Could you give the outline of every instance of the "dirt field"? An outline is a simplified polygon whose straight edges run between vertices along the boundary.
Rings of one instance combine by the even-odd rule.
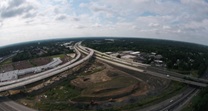
[[[62,57],[61,59],[63,63],[62,64],[67,62],[71,60],[72,58],[68,56],[64,55],[63,59]]]
[[[51,58],[45,57],[41,57],[43,58],[39,58],[30,60],[33,65],[38,66],[44,65],[49,63],[53,60]]]
[[[51,57],[41,57],[43,58],[38,58],[30,60],[21,61],[7,64],[0,65],[0,73],[9,71],[16,70],[24,69],[32,67],[44,65],[49,63],[53,60],[52,59]],[[67,62],[73,58],[70,57],[65,55],[64,54],[62,58],[61,56],[61,60],[63,61],[62,65],[63,64]]]
[[[31,61],[28,60],[24,60],[26,61],[22,61],[13,63],[14,68],[17,70],[29,68],[34,66],[29,62]]]
[[[103,101],[108,100],[113,98],[114,99],[122,98],[125,99],[124,96],[126,96],[130,95],[136,91],[135,96],[136,95],[145,95],[149,87],[148,84],[144,83],[143,81],[139,81],[131,77],[126,73],[117,69],[113,68],[113,67],[106,64],[101,63],[96,61],[96,63],[94,64],[86,70],[85,71],[85,72],[73,80],[71,81],[71,85],[83,90],[82,91],[80,97],[75,99],[75,101],[77,100],[81,102],[81,101],[96,100]],[[137,91],[138,90],[143,90],[141,91]]]
[[[14,70],[14,68],[12,64],[4,64],[6,65],[1,65],[0,68],[0,73],[1,73]]]
[[[140,101],[145,99],[146,97],[155,95],[155,96],[168,87],[169,81],[159,78],[128,70],[109,65],[101,62],[97,60],[94,60],[89,63],[83,70],[76,74],[77,76],[70,81],[66,81],[62,84],[55,86],[51,89],[41,94],[31,98],[27,98],[20,100],[22,103],[26,103],[30,99],[31,102],[29,106],[34,107],[38,107],[44,110],[51,110],[51,108],[54,110],[66,110],[73,109],[73,111],[79,111],[84,109],[95,110],[98,108],[101,109],[105,109],[117,107],[118,108],[127,105],[135,104]],[[133,78],[128,74],[134,75],[142,80],[137,79]]]

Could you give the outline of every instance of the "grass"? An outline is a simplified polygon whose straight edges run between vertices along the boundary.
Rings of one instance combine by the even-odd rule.
[[[99,66],[97,66],[95,70],[84,73],[86,72],[84,72],[80,74],[80,77],[90,75],[94,73],[99,72],[105,69],[105,67]]]
[[[113,88],[118,87],[116,88],[126,87],[133,84],[137,83],[138,81],[129,77],[119,76],[117,76],[110,81],[98,83],[94,84],[86,89],[82,90],[84,91],[79,90],[74,87],[70,85],[70,81],[65,81],[58,85],[42,94],[43,95],[47,95],[47,98],[43,98],[40,102],[36,102],[35,105],[35,107],[37,107],[45,111],[59,110],[76,111],[85,111],[81,108],[85,107],[80,105],[81,109],[79,109],[78,106],[73,106],[69,104],[69,100],[72,100],[78,98],[84,97],[83,94],[88,95],[86,94],[91,94],[93,97],[93,95],[92,91],[97,89],[98,88],[104,88],[102,89],[109,88]],[[142,106],[146,106],[151,104],[158,103],[158,102],[166,99],[172,96],[178,92],[183,88],[183,85],[177,82],[171,82],[170,86],[161,92],[160,93],[160,94],[153,96],[149,96],[136,103],[123,106],[119,108],[115,108],[106,110],[107,111],[114,111],[124,109],[124,110],[141,108]],[[49,56],[52,57],[59,57],[65,55],[63,54],[59,54],[61,55]],[[103,69],[102,68],[100,69],[99,68],[94,72],[96,72]],[[104,95],[105,93],[100,93],[99,97],[100,96]],[[33,99],[32,97],[28,97],[29,100]],[[112,93],[110,92],[112,91],[108,92],[107,93]],[[84,76],[84,75],[85,74],[81,75]]]
[[[34,67],[38,65],[34,64],[31,60],[28,60],[30,64]]]
[[[154,96],[149,96],[144,99],[143,99],[138,102],[134,104],[127,105],[123,107],[121,107],[122,111],[123,109],[128,110],[126,109],[137,110],[141,108],[141,107],[148,106],[152,104],[155,104],[166,99],[171,97],[181,91],[181,90],[184,86],[184,85],[178,82],[172,82],[170,86],[165,90],[161,92],[159,93],[161,94]]]
[[[194,77],[198,77],[199,75],[198,76],[198,71],[197,70],[193,70],[192,72],[191,70],[191,75]]]
[[[49,90],[42,94],[43,95],[47,95],[47,98],[42,98],[40,102],[36,102],[35,107],[40,108],[40,109],[45,111],[58,110],[76,111],[85,111],[83,110],[75,107],[79,107],[79,106],[74,107],[69,104],[69,100],[71,100],[75,98],[78,98],[82,96],[81,91],[70,85],[70,81],[65,81],[60,84],[61,85],[56,86],[53,88]],[[87,90],[94,90],[91,88],[97,89],[95,88],[106,87],[125,87],[127,86],[135,83],[139,81],[136,80],[128,77],[120,76],[118,77],[112,79],[114,80],[111,81],[99,83],[97,83],[88,88]],[[31,97],[28,97],[28,99],[31,99]],[[80,107],[84,107],[85,106],[80,106]],[[129,82],[126,81],[129,80]],[[126,82],[123,82],[124,81]]]
[[[12,63],[12,58],[10,58],[4,61],[5,62],[0,63],[0,65],[4,65]],[[49,56],[49,58],[58,58],[56,57],[64,58],[65,56],[65,54],[61,54],[57,55]],[[36,65],[32,64],[30,60],[29,60],[31,64],[34,66]]]
[[[191,74],[190,73],[190,71],[184,71],[173,69],[167,69],[170,71],[182,74],[187,75]]]
[[[133,84],[136,84],[138,81],[129,77],[120,76],[118,77],[111,79],[113,80],[98,83],[94,84],[93,84],[87,88],[82,91],[82,95],[95,96],[93,92],[100,89],[110,89],[123,88],[129,86]],[[99,96],[103,96],[107,94],[106,93],[111,93],[111,91],[108,91],[105,93],[100,93]]]
[[[78,106],[74,106],[70,105],[69,100],[82,97],[81,95],[81,91],[77,89],[76,89],[72,86],[71,86],[69,81],[64,81],[64,82],[57,86],[49,90],[42,94],[43,95],[47,95],[47,99],[41,99],[41,101],[40,102],[36,102],[34,107],[39,108],[42,110],[47,111],[59,110],[76,111],[86,111],[75,107],[80,107]],[[149,96],[141,100],[136,103],[123,106],[123,107],[104,110],[102,111],[118,111],[122,109],[123,110],[135,109],[136,110],[141,107],[146,106],[157,103],[168,98],[173,96],[173,95],[178,93],[184,86],[184,85],[178,82],[171,82],[170,86],[159,94],[155,96]],[[138,81],[132,79],[131,78],[128,83],[126,80],[128,80],[130,78],[126,77],[121,76],[113,79],[112,81],[95,84],[88,89],[89,91],[91,88],[108,87],[122,87],[127,86],[136,82]],[[28,97],[29,100],[33,99],[33,97]],[[85,107],[80,104],[82,108]]]
[[[72,99],[80,95],[80,91],[75,89],[74,87],[70,85],[70,82],[66,82],[62,83],[62,85],[58,86],[57,86],[54,88],[49,90],[44,94],[48,96],[48,100],[64,101],[69,101],[67,100]]]
[[[204,88],[200,89],[200,90],[197,94],[197,96],[196,94],[186,106],[185,104],[185,107],[181,110],[184,111],[208,111],[208,88]]]
[[[73,108],[75,107],[70,106],[69,101],[71,99],[75,98],[80,95],[80,91],[76,89],[72,86],[71,86],[69,81],[65,81],[60,84],[61,85],[56,86],[53,88],[49,90],[42,94],[40,95],[45,95],[48,97],[46,98],[42,98],[40,102],[36,102],[35,106],[34,107],[40,108],[40,109],[45,111],[60,110],[66,110],[67,108],[67,111],[79,111]],[[30,96],[29,99],[31,98]]]
[[[187,106],[184,106],[186,107],[181,110],[183,111],[193,111],[194,108],[192,104],[189,103]],[[193,101],[192,99],[191,101]]]
[[[66,102],[64,103],[60,103],[52,102],[54,103],[50,102],[52,103],[36,103],[36,107],[40,108],[41,110],[42,111],[87,111],[85,110],[75,108],[71,105]]]
[[[0,63],[0,65],[3,65],[12,63],[12,58],[10,58],[4,61],[5,62]]]

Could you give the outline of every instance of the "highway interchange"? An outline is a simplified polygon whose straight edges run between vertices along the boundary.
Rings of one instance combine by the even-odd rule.
[[[181,82],[188,84],[194,85],[195,86],[206,87],[208,82],[207,80],[192,77],[188,77],[180,74],[171,72],[169,71],[152,68],[149,65],[133,62],[124,61],[120,59],[110,56],[98,51],[94,50],[93,49],[81,46],[81,42],[79,42],[75,44],[74,49],[76,53],[76,57],[70,61],[64,64],[52,69],[34,75],[19,79],[11,81],[5,82],[1,82],[0,85],[0,92],[25,86],[26,85],[48,78],[55,75],[59,74],[64,71],[69,70],[74,67],[81,64],[86,61],[90,59],[93,55],[96,59],[102,60],[101,61],[121,67],[139,72],[141,72],[144,74],[148,74],[150,75]],[[151,111],[166,110],[170,110],[177,109],[178,111],[182,107],[178,104],[188,102],[184,100],[188,100],[191,99],[187,97],[191,97],[197,93],[198,93],[199,89],[198,89],[190,87],[188,89],[181,94],[175,96],[167,100],[142,110],[141,111],[149,110]],[[15,109],[11,107],[13,103],[9,104],[8,102],[4,103],[5,99],[1,99],[0,108],[1,106],[0,111],[7,111],[8,107],[12,108],[10,110],[18,111],[19,110],[25,110],[24,108],[20,107],[17,104],[17,108]],[[83,53],[88,56],[86,56],[83,58],[81,58],[81,53]],[[141,81],[139,78],[132,76],[134,75],[129,75],[131,76]],[[170,102],[170,100],[172,101],[174,102]],[[31,111],[33,111],[32,108]]]
[[[208,80],[200,78],[198,78],[187,76],[177,73],[171,72],[166,70],[162,70],[157,68],[152,68],[151,66],[144,64],[133,62],[128,62],[121,59],[117,58],[107,55],[104,53],[95,50],[94,49],[96,58],[110,63],[111,62],[112,64],[112,62],[116,65],[121,65],[126,66],[123,68],[127,68],[132,70],[136,70],[140,72],[154,76],[155,76],[159,77],[176,81],[182,82],[188,84],[195,85],[193,86],[207,87],[208,81]],[[80,47],[81,42],[80,41],[79,45],[80,48],[85,49],[85,47],[81,46]],[[91,48],[86,48],[89,49]]]
[[[157,73],[158,72],[147,71],[148,67],[151,67],[148,65],[146,65],[134,63],[129,63],[120,59],[116,58],[113,58],[105,54],[95,50],[95,54],[94,54],[96,58],[102,61],[119,66],[125,68],[133,70],[140,72],[142,72],[145,74],[150,74],[150,75],[159,77],[176,81],[182,82],[188,84],[194,85],[202,87],[206,87],[207,85],[207,81],[206,79],[202,79],[191,77],[191,80],[185,76],[180,74],[167,71],[163,71],[165,72],[165,74]],[[180,111],[183,107],[183,105],[190,101],[191,98],[196,95],[199,91],[200,90],[196,88],[191,86],[187,86],[189,87],[183,92],[171,98],[167,99],[167,100],[154,105],[143,109],[138,110],[141,111]],[[78,44],[81,50],[83,51],[87,48],[82,46],[81,47],[81,42]],[[161,72],[159,69],[155,71],[159,71],[158,70]],[[168,77],[167,75],[172,75]],[[88,47],[87,49],[89,49]],[[87,52],[86,50],[85,52]]]

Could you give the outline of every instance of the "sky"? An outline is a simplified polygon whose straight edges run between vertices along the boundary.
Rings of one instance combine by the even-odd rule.
[[[0,0],[0,46],[21,42],[37,40],[58,38],[73,37],[134,37],[151,38],[166,39],[190,42],[208,45],[208,0]]]

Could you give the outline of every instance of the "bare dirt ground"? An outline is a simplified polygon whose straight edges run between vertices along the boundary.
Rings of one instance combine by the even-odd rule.
[[[23,61],[13,63],[13,67],[14,66],[16,70],[24,69],[33,67],[33,65],[27,60]]]
[[[6,72],[14,70],[18,70],[32,67],[34,66],[29,62],[31,61],[25,60],[25,61],[21,61],[8,64],[2,65],[0,67],[0,72]]]
[[[6,72],[14,70],[14,68],[12,64],[4,64],[6,65],[1,65],[0,68],[0,73]]]
[[[63,64],[71,60],[72,58],[70,56],[64,55],[63,59],[62,57],[61,59],[63,63],[61,64]]]
[[[47,64],[51,62],[53,60],[51,58],[47,57],[43,57],[41,58],[33,59],[32,58],[31,63],[37,66],[39,66]]]
[[[135,92],[136,91],[135,95],[140,96],[138,95],[145,94],[147,93],[149,87],[148,84],[144,83],[143,81],[139,81],[129,76],[127,73],[114,68],[113,67],[106,64],[103,64],[99,62],[96,62],[99,64],[95,64],[95,66],[92,65],[89,69],[85,71],[85,73],[90,72],[92,73],[90,74],[83,74],[75,79],[71,81],[71,83],[72,85],[81,89],[83,89],[81,95],[81,96],[90,98],[91,97],[95,99],[98,98],[122,98],[123,96],[127,96]],[[98,70],[97,68],[104,69],[102,70]],[[104,100],[106,99],[101,99]]]
[[[106,109],[116,107],[121,107],[126,105],[133,104],[141,100],[150,95],[156,95],[162,91],[167,87],[170,81],[159,78],[128,70],[103,63],[97,60],[94,60],[89,63],[82,71],[78,73],[78,76],[70,81],[66,81],[65,84],[73,87],[69,88],[63,85],[57,86],[54,90],[54,88],[41,94],[39,94],[33,98],[28,98],[32,100],[29,100],[26,98],[20,100],[23,104],[28,102],[29,106],[33,107],[37,103],[43,105],[42,107],[46,108],[49,107],[44,105],[46,102],[59,104],[67,104],[72,106],[81,110],[85,109],[96,110],[97,108]],[[143,80],[139,82],[139,79],[132,78],[129,74],[133,75]],[[79,94],[75,97],[69,95],[71,94]],[[67,97],[69,99],[63,99]],[[45,102],[40,102],[44,100]],[[42,88],[46,85],[43,85]],[[35,103],[34,101],[35,98]]]
[[[163,79],[156,77],[137,72],[128,70],[103,63],[99,62],[101,61],[96,60],[96,62],[100,63],[99,65],[95,64],[96,66],[92,65],[89,69],[84,72],[88,73],[83,75],[82,75],[71,81],[71,84],[82,89],[83,89],[80,95],[84,97],[80,99],[75,99],[75,101],[78,100],[79,104],[91,104],[91,100],[96,103],[99,105],[97,106],[93,106],[89,109],[96,109],[97,107],[102,108],[107,108],[123,106],[124,105],[136,103],[141,100],[145,101],[144,99],[149,96],[157,95],[168,87],[170,82],[169,80]],[[92,70],[96,70],[96,67],[103,67],[103,70],[97,71],[97,72]],[[129,74],[139,78],[142,80],[138,81],[139,79],[135,81],[135,78],[132,78]],[[87,103],[87,99],[88,101],[90,103]]]
[[[14,70],[17,70],[29,68],[33,67],[38,66],[44,65],[50,63],[52,60],[52,58],[48,57],[43,57],[39,58],[33,59],[29,61],[30,60],[21,61],[8,64],[1,65],[0,68],[0,73],[6,72]],[[68,56],[65,55],[63,58],[60,59],[64,62],[61,64],[63,64],[71,60],[72,58]]]

